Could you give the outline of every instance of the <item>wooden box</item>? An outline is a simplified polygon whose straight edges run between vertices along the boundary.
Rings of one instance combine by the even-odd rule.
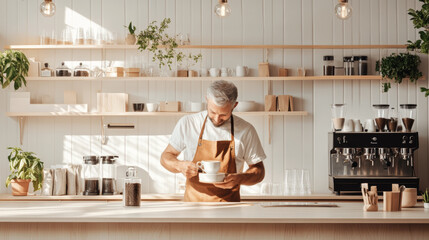
[[[198,77],[198,72],[194,70],[189,70],[188,73],[188,77]]]
[[[160,112],[180,112],[180,108],[181,104],[180,101],[165,101],[160,103]]]
[[[188,77],[188,70],[177,70],[177,77]]]
[[[97,111],[100,112],[127,112],[128,100],[128,94],[124,93],[97,93]]]
[[[140,75],[140,68],[125,68],[124,71],[124,77],[139,77]]]
[[[274,95],[266,95],[265,98],[265,111],[276,111],[277,109],[277,97]]]
[[[269,71],[269,63],[267,62],[263,62],[258,64],[258,76],[261,77],[268,77],[270,76]]]

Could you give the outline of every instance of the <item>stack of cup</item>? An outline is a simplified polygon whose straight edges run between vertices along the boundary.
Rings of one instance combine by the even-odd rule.
[[[285,172],[284,193],[284,195],[310,195],[311,193],[311,187],[310,180],[309,171],[304,169],[286,169]]]

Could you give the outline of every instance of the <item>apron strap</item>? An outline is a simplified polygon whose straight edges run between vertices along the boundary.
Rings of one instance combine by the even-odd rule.
[[[201,146],[202,138],[205,128],[205,125],[208,117],[208,113],[203,123],[202,129],[201,129],[198,141],[198,146]],[[233,116],[231,113],[231,141],[235,142],[234,141],[234,123]]]

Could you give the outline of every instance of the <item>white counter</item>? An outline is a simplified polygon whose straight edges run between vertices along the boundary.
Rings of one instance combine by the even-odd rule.
[[[17,202],[5,201],[0,203],[0,222],[62,222],[83,223],[87,222],[118,223],[384,223],[388,224],[395,223],[418,223],[429,224],[429,210],[422,207],[422,202],[413,208],[404,209],[399,212],[382,212],[382,202],[379,206],[380,212],[363,212],[361,202],[335,202],[339,207],[262,207],[260,203],[253,202],[245,203],[193,203],[156,201],[158,202],[142,202],[141,207],[123,207],[121,202],[99,201],[95,202],[65,201],[21,201]]]

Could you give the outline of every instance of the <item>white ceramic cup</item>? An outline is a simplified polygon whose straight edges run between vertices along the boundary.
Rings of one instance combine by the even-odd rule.
[[[359,119],[353,119],[354,127],[354,132],[362,132],[362,125]]]
[[[249,74],[249,70],[247,66],[237,66],[236,69],[236,76],[239,77],[243,77],[248,75]]]
[[[211,77],[218,77],[219,75],[219,69],[217,68],[210,68],[209,73]]]
[[[220,164],[221,162],[216,160],[212,161],[203,160],[197,163],[197,167],[201,169],[204,173],[213,174],[217,174],[220,169]]]
[[[375,123],[373,119],[367,119],[365,123],[365,130],[368,132],[376,132],[376,128]]]
[[[354,130],[354,123],[352,119],[346,119],[345,122],[344,126],[342,130],[342,132],[353,132]]]
[[[158,104],[156,103],[146,103],[146,107],[148,112],[156,112],[158,109]]]

